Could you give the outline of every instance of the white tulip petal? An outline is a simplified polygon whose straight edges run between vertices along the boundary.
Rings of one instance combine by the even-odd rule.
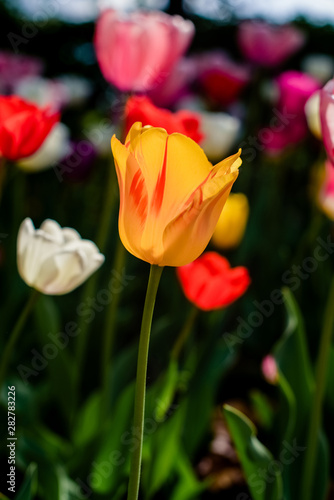
[[[71,228],[66,227],[62,229],[62,233],[65,244],[71,241],[81,241],[81,237],[79,233],[75,230]]]
[[[50,219],[43,222],[40,229],[35,230],[31,219],[25,219],[21,225],[18,236],[17,253],[19,273],[27,284],[46,294],[57,295],[68,293],[80,285],[95,271],[103,264],[104,258],[95,244],[89,240],[82,240],[78,232],[71,228],[61,228],[58,223]]]
[[[40,233],[46,233],[43,236],[53,242],[61,244],[63,242],[62,229],[60,225],[55,221],[51,219],[47,219],[41,224],[40,229],[35,232]]]

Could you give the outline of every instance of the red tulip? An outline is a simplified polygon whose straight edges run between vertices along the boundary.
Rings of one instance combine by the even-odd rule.
[[[282,63],[301,48],[305,42],[305,37],[303,33],[293,26],[288,25],[282,26],[271,25],[260,21],[245,21],[239,26],[238,37],[238,42],[241,50],[246,58],[256,64],[266,67],[274,67]]]
[[[334,79],[332,79],[324,86],[320,93],[320,115],[322,135],[327,154],[333,165],[334,163]]]
[[[201,86],[206,96],[210,97],[214,101],[223,106],[227,106],[236,100],[242,91],[248,83],[250,79],[250,70],[244,65],[238,64],[233,61],[222,51],[212,51],[203,54],[197,57],[198,71],[198,78]]]
[[[104,78],[122,91],[147,92],[153,88],[167,76],[173,67],[187,49],[194,34],[194,26],[192,22],[179,16],[171,16],[165,13],[157,11],[149,12],[139,11],[126,14],[111,9],[103,12],[97,21],[94,42],[98,62]]]
[[[184,110],[173,113],[169,110],[156,107],[147,97],[135,96],[128,99],[125,110],[126,130],[126,134],[128,133],[132,125],[136,122],[141,122],[143,126],[150,125],[154,127],[159,127],[163,128],[170,134],[177,132],[189,137],[198,143],[204,138],[200,131],[200,116],[193,112]]]
[[[206,252],[195,261],[187,265],[177,268],[176,272],[184,293],[188,300],[194,304],[200,309],[207,311],[223,308],[231,304],[245,293],[250,283],[250,277],[248,271],[245,267],[241,267],[231,268],[227,259],[215,252]]]
[[[44,141],[52,128],[59,120],[59,114],[51,112],[48,108],[42,109],[33,104],[27,102],[16,96],[0,96],[0,155],[9,160],[13,161],[30,156],[37,151]]]

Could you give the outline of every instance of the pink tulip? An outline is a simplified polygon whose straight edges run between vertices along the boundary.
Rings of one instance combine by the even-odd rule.
[[[270,130],[270,141],[266,142],[262,141],[266,148],[266,151],[270,154],[276,154],[280,152],[290,145],[295,144],[304,139],[308,132],[308,128],[304,109],[306,102],[312,94],[320,89],[320,83],[313,77],[307,74],[297,71],[286,71],[279,76],[276,81],[279,89],[279,100],[276,111],[280,115],[284,117],[278,127]]]
[[[322,135],[324,143],[328,156],[334,165],[334,79],[332,79],[323,87],[320,93],[320,116]]]
[[[238,32],[238,43],[241,50],[245,57],[250,61],[256,64],[266,67],[273,67],[282,63],[301,48],[305,41],[305,36],[301,31],[294,27],[289,25],[277,26],[272,25],[259,21],[246,21],[240,24]]]
[[[316,91],[320,89],[321,85],[319,81],[313,77],[305,73],[297,71],[292,70],[281,73],[277,80],[277,85],[278,83],[280,97],[279,102],[279,106],[286,109],[290,113],[302,116],[304,117],[304,107],[309,97]]]
[[[97,21],[94,42],[98,63],[105,79],[122,91],[147,92],[163,81],[189,46],[195,30],[193,23],[178,16],[171,16],[165,13],[156,11],[138,11],[127,14],[110,9],[103,12]]]

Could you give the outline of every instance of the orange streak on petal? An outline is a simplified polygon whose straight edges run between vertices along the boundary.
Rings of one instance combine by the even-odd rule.
[[[165,190],[166,176],[167,160],[168,140],[168,136],[165,145],[164,158],[162,167],[159,173],[152,199],[152,208],[158,213],[162,205]]]
[[[147,207],[148,199],[147,195],[144,190],[145,186],[145,182],[141,171],[137,169],[137,171],[133,178],[130,188],[130,195],[132,198],[138,214],[140,218],[142,223],[144,223],[146,219],[147,215]]]

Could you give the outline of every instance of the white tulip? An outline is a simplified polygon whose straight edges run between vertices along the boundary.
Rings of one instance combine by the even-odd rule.
[[[35,229],[31,218],[26,218],[21,224],[18,235],[17,248],[17,260],[19,273],[23,280],[31,287],[45,294],[52,295],[60,295],[68,293],[78,287],[100,267],[104,261],[104,257],[92,241],[82,239],[78,232],[71,228],[61,228],[56,221],[48,219],[44,221],[39,229]]]
[[[41,171],[51,167],[57,164],[66,156],[71,152],[70,137],[70,132],[67,126],[59,122],[54,126],[38,150],[31,156],[18,161],[17,165],[23,170],[30,173]]]
[[[320,91],[315,91],[307,101],[304,108],[308,126],[313,135],[319,139],[322,139],[321,123],[320,116]]]
[[[221,160],[229,153],[237,138],[240,133],[241,127],[241,121],[237,118],[222,112],[200,112],[201,122],[201,130],[204,134],[204,138],[200,145],[210,160],[214,162]]]

